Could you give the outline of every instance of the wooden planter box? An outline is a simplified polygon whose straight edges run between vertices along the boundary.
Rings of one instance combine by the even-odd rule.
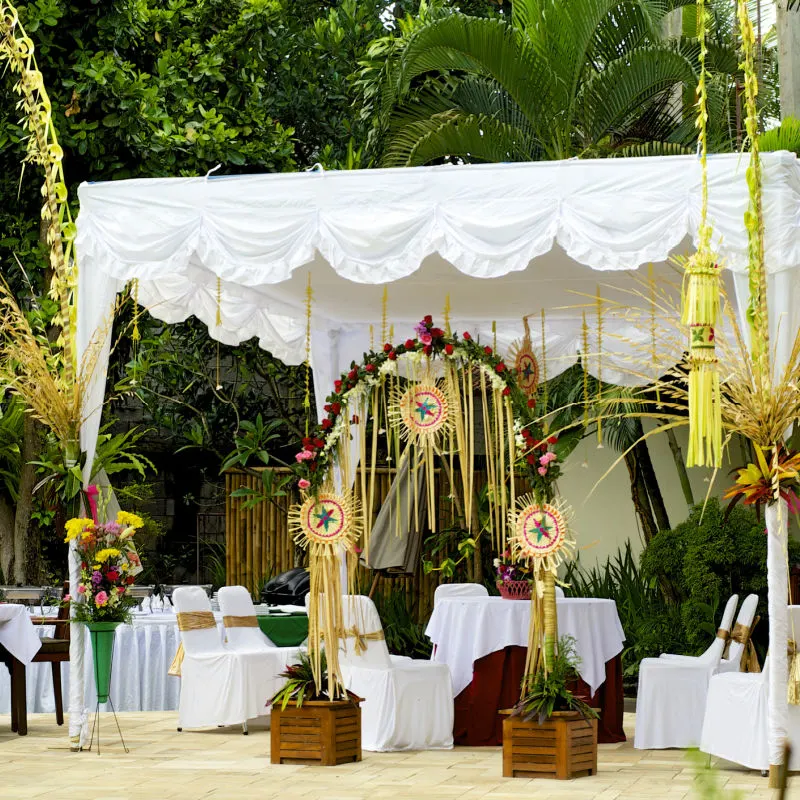
[[[585,721],[578,712],[554,712],[551,718],[541,725],[534,721],[524,721],[518,716],[508,716],[503,722],[503,777],[550,778],[562,780],[597,774],[597,719]]]
[[[361,711],[358,701],[341,701],[305,701],[300,709],[291,704],[284,710],[274,706],[271,718],[271,764],[305,764],[325,766],[361,761]]]

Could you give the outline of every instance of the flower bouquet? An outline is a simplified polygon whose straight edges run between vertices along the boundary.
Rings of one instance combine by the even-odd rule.
[[[500,558],[494,559],[494,565],[497,575],[496,585],[503,599],[512,599],[529,600],[531,596],[531,570],[526,562],[514,560],[510,551],[506,549]]]
[[[75,541],[78,556],[80,560],[80,580],[77,587],[77,598],[66,597],[64,601],[71,604],[74,619],[85,624],[90,631],[93,647],[96,688],[99,702],[107,702],[109,693],[114,635],[117,626],[130,620],[131,610],[137,602],[131,595],[130,588],[143,567],[133,541],[134,532],[143,525],[142,518],[120,510],[115,521],[99,524],[88,518],[75,518],[66,522],[67,542]]]

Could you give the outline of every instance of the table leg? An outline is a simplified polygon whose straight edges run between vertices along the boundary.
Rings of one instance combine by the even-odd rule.
[[[13,657],[12,664],[12,708],[16,710],[17,733],[21,736],[27,735],[27,715],[26,692],[26,675],[25,666],[17,659]]]

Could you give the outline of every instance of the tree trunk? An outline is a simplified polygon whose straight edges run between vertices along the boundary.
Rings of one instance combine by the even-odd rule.
[[[650,542],[657,532],[657,528],[653,515],[646,487],[644,483],[634,451],[628,451],[624,457],[625,463],[629,473],[631,489],[631,496],[634,507],[640,522],[645,544]]]
[[[19,497],[17,502],[14,523],[14,550],[12,575],[14,583],[23,584],[27,581],[27,557],[28,537],[33,500],[33,489],[36,483],[36,475],[35,468],[30,462],[37,459],[41,452],[40,424],[28,412],[24,421],[20,479],[19,484]]]
[[[12,578],[14,555],[14,511],[13,506],[6,497],[0,496],[0,581],[11,584]]]
[[[693,509],[695,502],[688,473],[681,450],[673,429],[667,429],[666,433],[682,489],[689,511]],[[662,424],[666,424],[667,420],[662,420]]]
[[[646,442],[642,440],[638,442],[634,451],[640,468],[640,473],[646,488],[658,530],[670,530],[671,526],[666,508]]]
[[[787,0],[778,0],[776,4],[777,12],[778,64],[780,84],[780,102],[781,118],[794,117],[800,117],[800,11],[795,7],[791,11],[787,11]]]

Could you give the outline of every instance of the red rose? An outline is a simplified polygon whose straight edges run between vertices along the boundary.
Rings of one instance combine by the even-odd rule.
[[[359,419],[358,415],[354,414],[352,417],[352,420],[351,420],[353,424],[357,424],[359,423]]]
[[[130,576],[130,574],[126,579],[126,583],[129,585],[133,584],[135,580],[134,576]]]
[[[533,440],[531,446],[535,448],[539,447],[542,443],[540,440]]]
[[[446,354],[448,355],[452,355],[454,351],[454,348],[452,344],[446,344],[444,349]]]
[[[370,363],[371,364],[367,364],[365,368],[367,372],[371,373],[375,371],[375,365]]]
[[[432,345],[428,345],[424,347],[424,351],[425,355],[430,356],[432,352]]]
[[[342,381],[340,380],[335,380],[334,383],[335,392],[340,393],[342,388]]]
[[[488,345],[484,347],[484,351],[486,355],[491,355],[492,353],[492,348]]]
[[[501,362],[497,364],[495,368],[498,373],[502,373],[506,368],[504,363],[502,362]]]
[[[312,439],[309,437],[304,437],[302,440],[303,449],[304,448],[308,449],[312,444]],[[327,406],[325,410],[328,410]]]
[[[430,332],[432,337],[436,338],[440,338],[444,336],[444,332],[442,329],[438,328],[432,328]]]
[[[392,345],[388,343],[385,343],[383,349],[385,353],[389,353],[392,349]]]
[[[547,438],[547,443],[551,445],[555,445],[556,444],[558,440],[557,436],[552,436]]]
[[[427,315],[424,317],[424,321],[426,325],[432,325],[433,320],[432,319],[432,315]]]
[[[471,340],[471,336],[469,332],[468,331],[464,331],[462,335],[462,338],[467,341]]]
[[[405,347],[410,350],[414,348],[415,342],[414,344],[414,340],[410,339],[407,339],[405,343]]]
[[[388,355],[388,358],[391,360],[396,360],[397,356],[395,352],[395,351],[392,350]]]
[[[534,465],[536,462],[536,455],[531,453],[526,456],[526,460],[529,465]]]
[[[334,415],[338,415],[340,413],[341,409],[341,404],[338,402],[334,402],[331,406],[330,410]]]
[[[331,419],[327,418],[326,418],[321,422],[323,430],[327,430],[331,428],[333,423]]]
[[[503,390],[502,394],[504,395],[502,396],[509,396],[511,392],[510,387],[506,386]]]
[[[535,398],[529,398],[527,402],[528,407],[532,409],[536,407],[536,402]]]
[[[331,404],[325,404],[324,407],[324,411],[326,412],[330,412],[331,408]]]
[[[356,369],[352,369],[348,374],[348,378],[352,381],[356,380],[358,374]]]
[[[313,441],[314,446],[319,449],[324,447],[324,442],[323,440],[319,438],[315,438]]]

